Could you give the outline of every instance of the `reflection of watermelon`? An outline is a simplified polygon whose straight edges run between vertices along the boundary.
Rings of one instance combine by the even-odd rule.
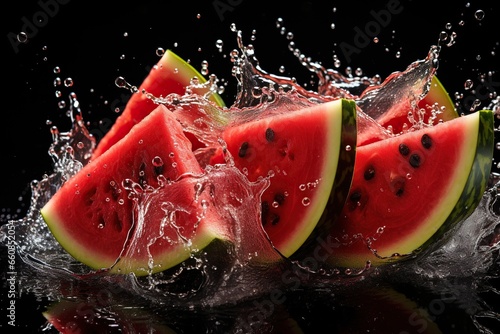
[[[121,115],[116,120],[112,127],[99,142],[93,153],[92,159],[94,159],[107,150],[128,133],[133,126],[139,122],[154,109],[157,105],[142,92],[145,91],[152,94],[157,97],[164,97],[172,93],[180,95],[184,95],[186,86],[190,85],[190,80],[194,77],[198,78],[200,83],[206,82],[202,75],[194,68],[170,50],[167,50],[157,64],[155,65],[139,87],[137,93],[132,95]],[[220,96],[214,93],[209,97],[212,101],[221,106],[225,105]],[[195,89],[195,93],[203,94],[205,92]],[[194,137],[187,134],[195,143]]]
[[[43,314],[49,323],[62,334],[85,333],[144,333],[175,334],[176,332],[149,313],[142,307],[131,307],[117,303],[113,305],[107,303],[101,297],[97,303],[69,300],[63,299],[51,305]]]
[[[430,128],[426,128],[364,146],[358,147],[353,181],[349,196],[339,221],[329,236],[329,244],[339,248],[329,249],[333,252],[330,260],[336,265],[358,267],[363,266],[368,259],[374,264],[385,262],[373,254],[375,250],[379,257],[390,257],[394,254],[409,254],[442,236],[451,226],[470,215],[477,206],[485,189],[492,162],[494,139],[494,121],[492,112],[485,110],[442,123]]]
[[[234,158],[234,164],[246,174],[251,182],[261,177],[266,177],[272,172],[270,187],[262,194],[262,221],[265,230],[276,248],[285,256],[290,256],[303,244],[310,235],[315,236],[314,229],[322,229],[331,223],[336,209],[340,209],[344,202],[351,180],[355,153],[356,135],[355,106],[353,101],[342,99],[291,112],[280,113],[226,129],[221,136],[227,144],[227,149]]]
[[[384,286],[368,287],[361,286],[342,294],[337,297],[341,312],[343,316],[342,320],[337,328],[339,333],[411,333],[434,334],[442,334],[442,332],[434,321],[434,316],[429,314],[425,308],[420,307],[417,303],[401,293],[389,287]]]
[[[213,240],[221,236],[220,231],[215,226],[218,220],[210,211],[203,216],[199,201],[194,201],[196,195],[194,187],[173,186],[165,190],[175,194],[178,199],[170,209],[159,200],[151,202],[146,208],[147,214],[142,217],[134,216],[134,201],[130,196],[135,193],[125,189],[132,188],[145,193],[148,187],[167,187],[170,180],[174,180],[186,173],[202,174],[201,169],[191,150],[191,143],[184,135],[180,124],[164,106],[159,106],[121,140],[101,155],[90,162],[78,173],[64,184],[41,210],[42,215],[55,237],[70,254],[80,261],[96,269],[109,268],[114,272],[145,274],[150,270],[154,272],[174,266],[189,257],[191,249],[202,249]],[[149,269],[151,256],[154,261],[154,267]],[[191,246],[187,247],[190,239]]]

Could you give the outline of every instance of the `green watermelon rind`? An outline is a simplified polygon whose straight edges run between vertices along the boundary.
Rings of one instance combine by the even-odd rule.
[[[318,247],[318,237],[329,234],[328,233],[339,216],[347,198],[352,181],[356,157],[357,135],[357,107],[355,101],[347,99],[341,99],[342,107],[342,124],[340,136],[340,148],[338,162],[336,167],[335,178],[329,192],[327,203],[320,212],[320,216],[314,229],[303,244],[291,257],[293,259],[299,259],[311,253],[314,249]]]
[[[186,77],[187,80],[189,80],[194,76],[198,77],[199,82],[203,84],[203,83],[207,82],[206,78],[196,69],[189,63],[187,62],[175,53],[171,49],[166,50],[167,55],[173,59],[172,65],[176,68],[180,68],[184,67],[189,70],[189,77]],[[221,96],[216,93],[212,93],[208,99],[211,100],[219,106],[224,108],[225,103]],[[185,70],[181,73],[185,76]]]
[[[289,242],[279,245],[276,249],[283,256],[289,258],[314,239],[319,230],[325,229],[327,225],[332,223],[333,217],[332,212],[340,211],[347,196],[353,176],[357,128],[356,124],[356,106],[354,101],[342,98],[328,103],[328,114],[329,122],[324,126],[328,128],[329,138],[325,144],[324,152],[330,156],[325,161],[323,168],[324,175],[321,179],[320,185],[316,189],[316,200],[306,209],[308,213],[303,217],[303,223],[299,229],[295,231],[294,236]]]
[[[348,268],[361,268],[366,266],[368,259],[373,267],[415,258],[422,252],[439,247],[440,241],[446,240],[446,234],[456,225],[471,215],[478,205],[483,195],[488,182],[488,176],[491,169],[494,145],[493,115],[491,110],[483,110],[474,115],[463,116],[469,119],[463,123],[461,130],[466,135],[460,142],[461,157],[456,163],[458,168],[448,171],[450,180],[444,193],[448,195],[443,197],[439,203],[419,225],[419,229],[407,237],[392,241],[382,248],[380,242],[370,251],[367,245],[364,252],[359,248],[351,252],[348,248],[341,247],[326,260],[330,266]],[[446,126],[446,122],[435,126]]]
[[[432,78],[430,85],[431,85],[428,94],[424,97],[424,101],[428,99],[438,104],[438,106],[446,110],[439,116],[445,121],[450,120],[459,117],[458,113],[451,98],[446,90],[444,86],[435,74]]]
[[[195,236],[191,239],[190,247],[184,244],[180,244],[174,249],[169,249],[169,251],[155,256],[152,268],[142,261],[137,261],[127,256],[126,242],[121,256],[116,259],[104,258],[102,253],[95,252],[85,245],[76,242],[72,235],[66,232],[64,228],[65,225],[63,221],[57,217],[56,211],[51,208],[53,202],[49,201],[45,207],[41,209],[41,214],[49,229],[54,237],[65,250],[69,254],[74,258],[89,267],[95,270],[103,270],[113,274],[124,274],[133,273],[137,276],[143,276],[156,273],[176,266],[207,247],[216,240],[220,240],[226,243],[227,239],[223,232],[219,230],[212,225],[208,226],[202,222],[199,226]],[[132,227],[128,234],[133,233],[134,227]]]
[[[120,252],[111,254],[96,250],[92,246],[92,241],[75,235],[73,231],[69,230],[71,224],[64,215],[64,208],[75,204],[75,198],[83,196],[77,188],[73,189],[69,187],[78,185],[79,177],[85,179],[92,175],[98,175],[102,171],[114,168],[104,163],[109,156],[117,155],[115,151],[123,149],[123,145],[130,145],[130,136],[136,136],[132,129],[130,133],[92,162],[83,167],[77,174],[67,181],[66,189],[59,189],[54,195],[40,210],[40,214],[54,237],[65,251],[75,259],[93,269],[116,273],[126,274],[132,272],[139,276],[157,272],[170,268],[189,258],[192,254],[204,249],[216,239],[227,240],[227,235],[223,227],[218,224],[217,217],[204,217],[197,226],[195,235],[190,239],[190,243],[180,243],[164,252],[154,256],[153,268],[149,268],[150,263],[142,260],[138,261],[130,256],[130,243],[135,242],[136,222],[129,228],[127,239],[123,241]],[[169,131],[175,131],[171,128],[176,126],[180,134],[182,130],[180,124],[172,117],[171,124],[165,123],[170,126]],[[193,154],[188,149],[186,155],[176,153],[177,157],[186,159]],[[170,113],[164,106],[159,106],[160,110],[170,116]],[[135,143],[134,148],[128,147],[128,149],[139,149],[139,143]],[[187,138],[183,137],[186,143],[190,143]],[[156,130],[161,131],[156,123]],[[152,112],[148,117],[153,117]],[[195,160],[194,155],[191,160]],[[201,168],[197,172],[202,172]]]
[[[462,192],[459,199],[454,207],[448,217],[438,230],[417,252],[421,249],[423,250],[439,241],[444,241],[447,233],[455,226],[469,217],[475,211],[484,195],[487,185],[493,162],[495,134],[494,133],[494,115],[492,110],[478,110],[479,117],[477,145],[473,164]]]
[[[491,110],[481,110],[477,112],[477,136],[473,146],[475,148],[473,157],[467,159],[468,169],[462,163],[455,177],[457,180],[453,185],[462,184],[460,190],[448,197],[448,201],[454,197],[451,209],[447,209],[449,205],[442,206],[434,212],[437,214],[436,220],[445,217],[432,235],[421,243],[421,245],[415,249],[409,249],[399,252],[397,256],[384,256],[380,257],[379,261],[372,261],[372,265],[381,265],[402,260],[409,260],[414,258],[424,251],[433,249],[445,241],[448,233],[456,226],[472,214],[479,204],[484,194],[487,185],[492,164],[494,145],[494,117]],[[465,180],[462,183],[458,180]]]

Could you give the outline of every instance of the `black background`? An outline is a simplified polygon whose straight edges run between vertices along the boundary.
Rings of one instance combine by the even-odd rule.
[[[436,45],[441,31],[457,32],[456,44],[442,49],[438,76],[451,95],[457,92],[464,94],[465,107],[473,95],[482,100],[489,89],[500,90],[499,49],[498,8],[493,8],[495,1],[456,1],[440,5],[435,1],[399,1],[400,12],[391,16],[380,30],[378,43],[371,42],[347,58],[340,47],[342,43],[356,46],[356,29],[365,30],[375,19],[374,13],[397,1],[369,1],[368,5],[355,1],[253,1],[249,0],[167,1],[144,0],[136,2],[114,1],[42,0],[11,2],[9,9],[2,9],[3,36],[2,41],[2,77],[1,138],[0,217],[4,223],[9,218],[22,217],[29,203],[29,182],[51,171],[51,161],[47,153],[51,140],[49,120],[63,131],[69,130],[69,122],[58,102],[66,99],[70,91],[77,94],[85,118],[93,124],[101,119],[117,117],[114,106],[123,107],[129,93],[116,87],[114,81],[117,76],[124,76],[129,82],[138,85],[157,61],[156,48],[171,49],[199,69],[203,60],[209,61],[209,71],[228,83],[223,97],[228,104],[234,100],[236,83],[232,74],[228,53],[237,47],[235,33],[229,29],[232,23],[242,30],[244,43],[254,45],[262,69],[272,73],[296,77],[301,84],[309,83],[312,77],[288,48],[288,40],[276,27],[276,20],[281,17],[287,32],[293,32],[296,45],[304,54],[333,69],[333,53],[337,54],[342,64],[339,70],[344,71],[347,66],[363,69],[365,75],[372,76],[378,74],[384,77],[394,71],[404,70],[411,62],[425,57],[431,45]],[[53,80],[57,77],[74,79],[72,88],[62,89],[63,98],[56,98]],[[479,86],[479,75],[494,70],[490,85]],[[30,34],[27,43],[16,43],[14,38],[23,28]],[[464,90],[464,82],[470,78],[480,90],[475,93]],[[479,8],[486,12],[485,18],[479,22],[473,15]],[[224,41],[222,54],[215,46],[218,38]],[[57,65],[62,69],[58,76],[52,72]],[[285,67],[285,73],[279,72],[280,65]],[[39,326],[37,317],[33,326]],[[256,39],[251,40],[253,29]]]

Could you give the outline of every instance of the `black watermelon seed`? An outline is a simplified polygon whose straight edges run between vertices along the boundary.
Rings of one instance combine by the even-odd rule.
[[[272,225],[277,225],[279,223],[280,217],[280,216],[274,213],[271,213],[269,219],[270,217],[270,221]]]
[[[154,166],[154,172],[155,176],[159,176],[159,175],[163,174],[164,170],[164,165],[160,165],[162,166]]]
[[[267,128],[265,134],[266,139],[269,143],[270,142],[274,141],[275,136],[275,132],[271,128]]]
[[[249,145],[248,142],[243,142],[240,147],[239,152],[238,150],[238,155],[241,159],[242,158],[246,156]]]
[[[274,198],[274,202],[275,200],[279,205],[283,204],[285,197],[283,193],[277,193]]]
[[[430,149],[433,143],[431,138],[428,134],[424,134],[421,139],[421,142],[424,148],[429,149]]]
[[[350,196],[349,198],[351,202],[352,202],[356,203],[360,201],[361,197],[361,192],[359,191],[354,191]]]
[[[263,201],[261,204],[261,216],[262,224],[265,225],[267,224],[269,211],[269,204],[267,201]]]
[[[368,181],[369,180],[373,179],[375,175],[375,168],[374,170],[373,166],[369,166],[365,171],[364,174],[364,179]]]
[[[402,143],[399,146],[399,150],[400,154],[404,155],[402,156],[407,156],[410,152],[410,150],[408,146],[406,144]]]
[[[412,167],[416,168],[420,166],[421,162],[421,157],[417,154],[412,154],[409,159],[409,162]]]

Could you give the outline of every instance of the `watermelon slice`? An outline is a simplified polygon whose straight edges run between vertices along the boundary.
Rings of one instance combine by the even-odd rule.
[[[351,189],[340,219],[328,236],[328,244],[332,247],[329,262],[336,266],[353,267],[364,267],[368,260],[374,265],[384,264],[414,254],[440,239],[455,224],[469,216],[477,206],[485,190],[492,163],[494,143],[494,120],[492,111],[484,110],[436,125],[357,148],[355,170]]]
[[[205,193],[199,195],[193,187],[171,182],[187,174],[201,174],[202,170],[191,149],[191,143],[184,135],[180,124],[166,107],[160,105],[118,142],[86,165],[60,188],[41,210],[41,214],[55,237],[66,251],[79,261],[95,269],[105,269],[113,273],[132,273],[143,275],[172,267],[189,257],[193,250],[201,250],[215,239],[225,239],[224,233],[217,225],[218,219],[211,210],[205,212],[200,203]],[[169,207],[161,195],[175,196],[178,200]],[[160,195],[149,198],[147,194],[155,191],[160,188]],[[138,198],[142,199],[141,210],[137,208]]]
[[[92,160],[99,156],[127,134],[133,126],[139,122],[153,110],[158,106],[142,92],[145,91],[152,94],[157,97],[164,97],[172,93],[184,96],[186,87],[190,84],[191,79],[197,77],[200,83],[205,83],[206,79],[193,67],[177,55],[172,50],[167,50],[142,83],[135,94],[132,95],[121,115],[116,120],[112,127],[99,142],[92,155]],[[222,99],[218,94],[214,93],[210,95],[209,99],[220,106],[225,106]],[[203,145],[196,141],[195,137],[190,134],[186,134],[195,145]],[[194,89],[193,92],[202,95],[205,93],[200,89]]]
[[[270,185],[262,194],[262,224],[274,246],[282,255],[289,257],[320,230],[333,223],[336,209],[338,214],[346,198],[352,176],[355,155],[356,135],[356,107],[354,101],[343,99],[333,101],[289,112],[274,113],[270,116],[227,128],[221,135],[224,140],[236,166],[252,181],[271,175]]]
[[[436,76],[434,75],[431,80],[429,91],[418,103],[418,108],[425,110],[423,122],[427,124],[433,112],[438,111],[435,115],[437,117],[433,120],[433,124],[453,119],[458,117],[458,114],[449,95],[442,84]],[[391,113],[384,113],[375,120],[385,128],[392,127],[393,132],[397,134],[404,130],[404,124],[410,126],[408,118],[408,110],[403,110],[399,109]]]

